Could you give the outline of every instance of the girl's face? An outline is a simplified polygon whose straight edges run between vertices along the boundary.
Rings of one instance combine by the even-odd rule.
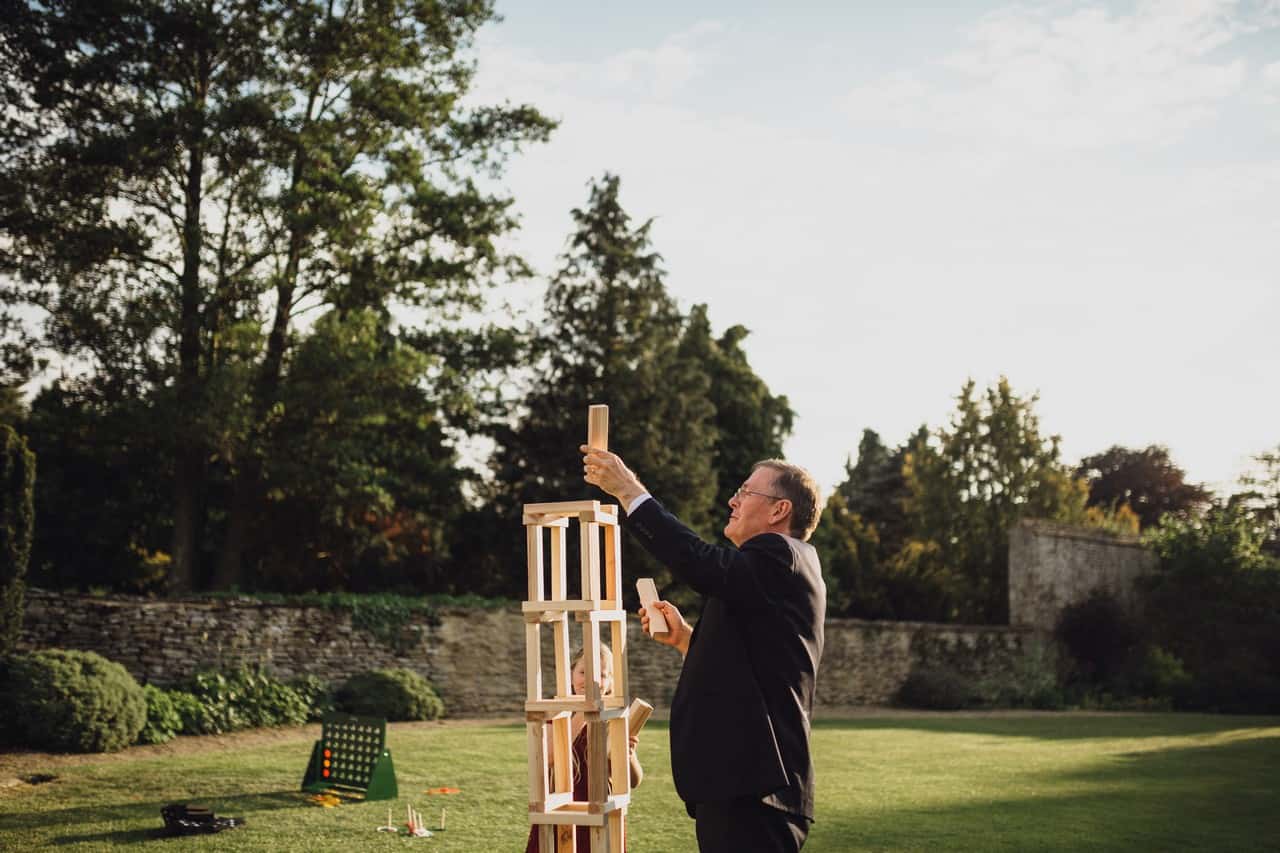
[[[572,671],[572,689],[574,694],[579,695],[584,695],[587,676],[585,661],[585,657],[578,660],[575,664]],[[607,675],[603,676],[602,693],[607,694],[611,692],[612,688],[612,679]]]

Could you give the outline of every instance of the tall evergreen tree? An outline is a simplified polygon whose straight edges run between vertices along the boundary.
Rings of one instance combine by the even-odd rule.
[[[709,511],[717,485],[714,463],[715,411],[709,399],[709,380],[703,365],[682,350],[686,323],[664,285],[660,256],[652,248],[649,235],[651,220],[634,226],[619,199],[619,178],[608,174],[591,184],[588,205],[572,212],[576,229],[546,295],[545,318],[537,333],[535,374],[518,420],[497,431],[496,471],[506,518],[514,524],[521,503],[606,496],[583,483],[580,446],[585,441],[587,405],[600,401],[610,406],[610,447],[635,469],[651,492],[699,533],[710,534]],[[624,565],[630,578],[642,574],[656,577],[660,587],[670,582],[669,574],[640,551],[627,547]],[[523,584],[512,580],[513,593]],[[522,568],[523,559],[508,564]]]
[[[86,363],[94,381],[116,397],[155,396],[161,408],[156,426],[174,435],[172,584],[183,589],[196,583],[212,457],[227,467],[233,480],[216,574],[220,584],[237,583],[249,526],[265,500],[263,437],[283,397],[301,312],[327,306],[344,310],[400,304],[423,307],[424,323],[445,325],[480,298],[479,282],[525,272],[518,260],[499,251],[493,238],[514,226],[508,200],[479,190],[471,175],[495,171],[519,144],[546,138],[553,124],[529,107],[466,108],[464,98],[475,70],[465,54],[476,29],[494,16],[489,0],[273,0],[104,0],[96,3],[24,3],[0,19],[7,110],[0,117],[0,230],[4,304],[40,307],[50,319],[40,344]],[[12,311],[3,329],[31,332]],[[235,332],[246,323],[256,335]]]

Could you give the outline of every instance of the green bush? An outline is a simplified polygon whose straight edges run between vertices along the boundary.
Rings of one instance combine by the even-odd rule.
[[[936,710],[954,710],[964,708],[976,699],[975,691],[966,678],[953,670],[934,666],[920,666],[913,669],[899,690],[896,698],[898,703],[907,707]]]
[[[1004,708],[1059,709],[1065,707],[1065,697],[1059,682],[1057,656],[1052,646],[1039,642],[1032,642],[1012,661],[1007,669],[987,676],[978,683],[976,691],[983,705]]]
[[[182,719],[169,693],[151,684],[146,684],[143,688],[146,705],[146,722],[136,741],[141,744],[157,744],[166,742],[182,731]]]
[[[301,724],[307,721],[309,708],[305,700],[292,688],[271,676],[260,666],[241,666],[227,671],[208,671],[197,673],[184,687],[201,704],[201,713],[195,723],[205,733],[222,733],[246,728]]]
[[[384,669],[352,675],[335,693],[334,700],[337,708],[352,714],[385,718],[390,721],[419,720],[432,720],[444,715],[444,705],[429,682],[418,673],[405,669]]]
[[[1096,590],[1085,600],[1065,607],[1058,619],[1055,635],[1072,659],[1080,679],[1089,684],[1098,685],[1114,683],[1125,671],[1140,639],[1140,632],[1136,622],[1112,595]]]
[[[165,694],[169,699],[179,719],[179,725],[178,734],[197,735],[218,733],[209,720],[204,706],[194,694],[184,690],[166,690]]]
[[[143,690],[123,667],[93,652],[49,649],[13,658],[10,663],[5,691],[9,696],[14,734],[20,743],[34,748],[78,752],[101,752],[119,750],[135,742],[146,721],[146,702]]]
[[[287,682],[288,686],[294,690],[303,701],[307,708],[307,720],[311,722],[320,721],[324,715],[334,709],[332,690],[328,682],[316,676],[308,674],[296,677]]]
[[[0,423],[0,656],[11,652],[16,644],[22,621],[25,584],[24,579],[29,561],[34,524],[33,500],[35,475],[35,455],[28,449],[25,439],[7,425]]]

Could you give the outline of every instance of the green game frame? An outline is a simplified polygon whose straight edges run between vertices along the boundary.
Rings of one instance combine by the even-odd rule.
[[[317,793],[332,789],[362,791],[366,800],[396,799],[398,791],[391,755],[386,746],[386,719],[366,717],[334,712],[323,716],[321,738],[315,742],[310,760],[301,788],[304,792]]]

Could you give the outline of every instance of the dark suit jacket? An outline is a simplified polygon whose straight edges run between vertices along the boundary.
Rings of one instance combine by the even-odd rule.
[[[650,497],[622,523],[651,554],[706,598],[672,699],[670,729],[674,785],[692,815],[694,803],[748,797],[813,820],[814,778],[809,746],[810,718],[823,639],[826,592],[815,548],[799,540],[773,533],[758,535],[737,548],[706,543]]]

